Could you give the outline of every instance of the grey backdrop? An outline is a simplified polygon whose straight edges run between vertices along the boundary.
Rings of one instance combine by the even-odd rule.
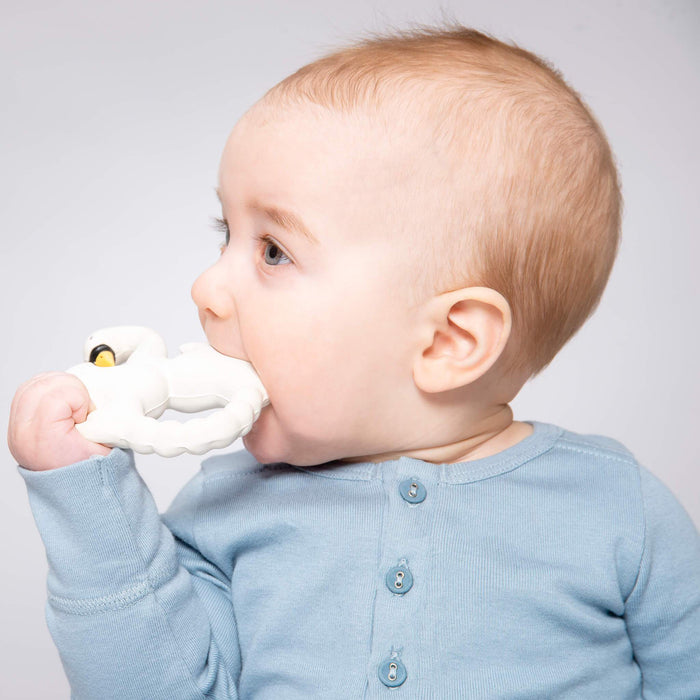
[[[552,61],[599,116],[619,160],[626,206],[621,252],[599,310],[540,377],[526,385],[513,404],[516,418],[553,422],[578,432],[603,433],[621,441],[670,487],[700,526],[700,478],[698,474],[698,215],[700,3],[691,1],[495,2],[404,0],[209,2],[24,2],[3,0],[0,12],[0,76],[1,290],[4,356],[0,371],[0,416],[4,431],[16,386],[40,371],[66,368],[80,361],[83,340],[91,331],[104,325],[141,324],[160,329],[173,353],[182,342],[204,339],[190,295],[191,282],[217,255],[218,234],[209,228],[209,217],[219,213],[213,190],[221,147],[235,120],[273,83],[358,32],[440,20],[442,9],[465,23],[521,45]],[[1,554],[0,696],[4,698],[69,698],[68,686],[44,621],[46,560],[13,459],[4,441],[0,444]],[[138,456],[138,467],[162,511],[198,466],[198,458]]]

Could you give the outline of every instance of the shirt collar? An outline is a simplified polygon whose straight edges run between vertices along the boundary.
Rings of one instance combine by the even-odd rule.
[[[380,478],[384,472],[391,471],[401,475],[416,477],[426,482],[440,482],[448,484],[463,484],[481,480],[502,474],[512,470],[548,451],[565,430],[555,425],[537,421],[523,421],[529,423],[534,427],[533,433],[514,445],[493,455],[474,460],[448,464],[433,463],[410,457],[400,457],[399,459],[380,462],[368,462],[346,463],[332,461],[316,466],[300,467],[291,464],[292,468],[325,478],[349,480],[368,480]]]

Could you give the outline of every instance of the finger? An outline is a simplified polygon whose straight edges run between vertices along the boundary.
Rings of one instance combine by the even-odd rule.
[[[75,408],[83,402],[89,401],[89,396],[84,385],[78,378],[66,373],[58,372],[52,372],[36,378],[15,401],[11,410],[11,422],[22,424],[38,420],[46,419],[50,422],[68,419]],[[69,391],[72,397],[70,401],[72,405],[71,410],[66,414],[66,402]]]
[[[47,378],[52,375],[57,375],[62,374],[62,372],[56,371],[47,371],[36,375],[20,385],[16,391],[11,405],[16,405],[26,391],[40,382],[44,381]]]
[[[55,402],[55,415],[58,420],[70,420],[72,424],[84,422],[87,417],[90,401],[90,396],[81,381],[74,381],[71,374],[71,379],[59,383],[50,389],[45,396],[45,400],[49,406],[51,402]]]

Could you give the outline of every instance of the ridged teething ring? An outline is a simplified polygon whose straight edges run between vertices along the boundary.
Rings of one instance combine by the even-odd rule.
[[[85,343],[83,363],[67,369],[84,383],[95,407],[85,422],[75,425],[82,435],[93,442],[171,457],[183,453],[202,454],[212,449],[225,447],[248,433],[270,399],[252,365],[244,360],[223,355],[205,343],[190,343],[180,346],[180,355],[169,359],[163,338],[151,329],[139,326],[117,326],[101,329],[91,334]],[[172,420],[155,420],[168,408],[188,413],[212,409],[220,409],[203,418],[193,418],[183,422]]]

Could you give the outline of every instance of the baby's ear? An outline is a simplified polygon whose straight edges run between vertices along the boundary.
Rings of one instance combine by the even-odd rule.
[[[420,347],[413,366],[413,376],[416,386],[424,392],[435,393],[458,388],[473,382],[486,373],[502,353],[511,331],[512,321],[510,306],[504,297],[495,290],[484,287],[469,287],[436,296],[424,306],[425,314],[419,322]]]

